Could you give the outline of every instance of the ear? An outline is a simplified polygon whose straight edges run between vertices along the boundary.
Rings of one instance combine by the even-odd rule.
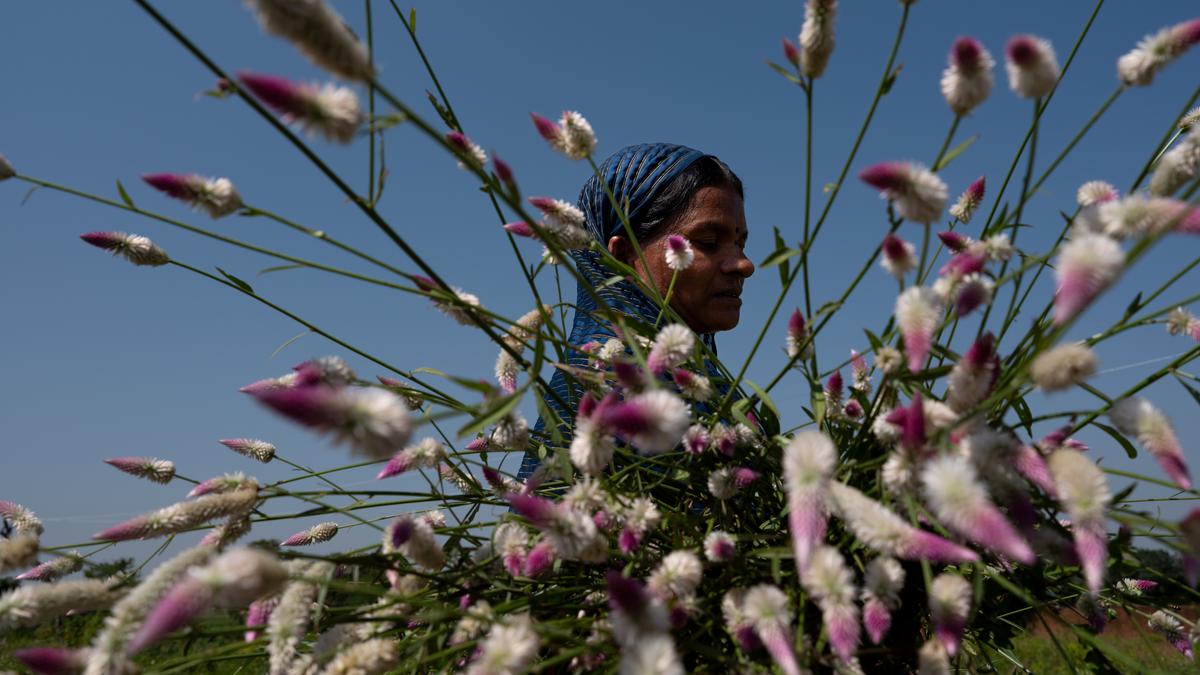
[[[607,245],[608,251],[617,259],[627,264],[630,264],[631,253],[629,243],[625,237],[614,235],[608,240]]]

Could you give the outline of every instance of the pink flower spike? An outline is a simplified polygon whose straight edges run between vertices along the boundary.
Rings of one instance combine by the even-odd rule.
[[[963,577],[948,573],[943,573],[934,578],[930,586],[929,602],[931,615],[935,625],[935,635],[950,656],[954,656],[961,642],[972,600],[972,590],[970,585]]]
[[[755,482],[761,477],[761,473],[746,467],[739,467],[734,470],[734,483],[739,489],[747,487]]]
[[[118,457],[103,460],[104,462],[125,473],[157,483],[164,484],[168,483],[175,477],[175,467],[173,462],[156,458],[136,457]]]
[[[1017,449],[1013,459],[1014,467],[1021,476],[1038,487],[1048,496],[1057,499],[1058,494],[1048,467],[1041,454],[1034,448],[1028,445],[1022,444]]]
[[[916,267],[917,261],[914,246],[892,233],[888,233],[884,238],[881,247],[883,255],[881,265],[891,274],[899,280],[909,271]]]
[[[556,552],[552,544],[548,541],[541,541],[530,550],[524,562],[523,569],[524,575],[531,578],[537,578],[541,576],[552,567],[556,558]]]
[[[637,530],[628,526],[623,528],[618,537],[618,543],[619,549],[623,555],[631,555],[640,545],[642,540],[643,534]]]
[[[1006,68],[1011,89],[1020,96],[1026,98],[1042,98],[1052,91],[1059,77],[1060,72],[1055,53],[1049,42],[1041,38],[1023,34],[1014,36],[1010,39],[1006,47]]]
[[[856,420],[862,417],[864,413],[863,407],[858,401],[857,399],[850,399],[843,407],[842,412],[846,417],[852,420]]]
[[[542,528],[552,524],[557,517],[557,508],[556,503],[550,500],[530,495],[511,494],[506,497],[515,512],[528,520],[537,527]]]
[[[167,635],[181,628],[206,610],[212,602],[212,588],[197,578],[186,578],[167,593],[150,612],[138,632],[129,644],[127,649],[130,654],[136,653],[155,643]]]
[[[12,657],[34,673],[38,675],[71,675],[83,672],[87,664],[89,649],[74,649],[62,647],[35,647],[18,650],[12,653]]]
[[[828,437],[818,432],[802,432],[795,435],[785,448],[783,457],[784,481],[788,499],[789,530],[797,568],[800,572],[806,569],[813,551],[821,544],[826,534],[827,486],[837,460],[837,449]]]
[[[233,451],[252,458],[263,463],[269,463],[274,457],[276,450],[274,445],[265,441],[253,439],[241,438],[236,439],[224,439],[217,441]]]
[[[280,546],[294,547],[299,546],[306,546],[327,541],[333,538],[338,532],[338,527],[336,523],[330,522],[321,523],[310,528],[294,534],[281,542]]]
[[[786,38],[782,38],[782,47],[785,59],[795,67],[799,67],[800,61],[800,54],[796,45]]]
[[[523,221],[514,221],[503,225],[503,228],[508,232],[516,236],[531,238],[536,238],[537,234],[527,222]]]
[[[1065,323],[1089,304],[1093,298],[1115,281],[1124,266],[1125,257],[1116,241],[1104,235],[1094,234],[1083,234],[1066,243],[1061,249],[1056,267],[1057,291],[1054,299],[1055,307],[1054,323],[1059,324]]]
[[[283,78],[240,71],[237,75],[238,80],[257,97],[281,114],[285,122],[301,124],[306,131],[323,135],[327,140],[345,143],[352,141],[364,118],[356,94],[350,89],[332,84],[323,85],[294,83]]]
[[[859,644],[859,618],[855,606],[850,603],[829,607],[823,614],[823,618],[830,643],[841,662],[846,663],[853,659]]]
[[[228,178],[209,179],[195,174],[184,175],[167,173],[143,174],[142,181],[172,197],[185,202],[192,206],[203,210],[214,219],[232,214],[242,207],[242,199]]]
[[[865,602],[863,608],[863,625],[872,643],[878,645],[890,629],[892,620],[891,612],[885,603],[876,598],[872,597]]]
[[[970,540],[1024,564],[1032,564],[1035,557],[1030,547],[991,501],[973,465],[965,458],[957,456],[944,456],[928,461],[921,472],[921,480],[926,498],[932,510],[947,527]]]
[[[140,266],[159,266],[167,264],[171,260],[166,252],[144,236],[121,232],[111,231],[109,232],[94,232],[86,233],[80,236],[83,241],[97,247],[111,252],[115,255],[120,255],[133,264]]]
[[[895,312],[897,323],[902,333],[909,371],[916,373],[921,370],[932,347],[934,332],[941,321],[944,310],[941,297],[931,289],[918,286],[913,286],[904,290],[897,298]]]
[[[244,638],[245,642],[253,642],[258,636],[258,629],[266,626],[275,607],[278,603],[278,597],[268,599],[255,601],[250,604],[248,608],[244,624],[247,629],[244,634]]]
[[[1181,489],[1190,490],[1192,485],[1188,469],[1180,443],[1166,415],[1149,401],[1137,396],[1121,400],[1111,407],[1109,413],[1110,419],[1122,434],[1133,437],[1148,450],[1152,453],[1164,471]]]

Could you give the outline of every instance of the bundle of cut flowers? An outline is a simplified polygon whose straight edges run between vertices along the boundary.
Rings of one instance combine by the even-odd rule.
[[[1195,500],[1184,440],[1143,389],[1200,356],[1200,323],[1171,283],[1147,290],[1106,329],[1080,342],[1064,338],[1077,319],[1155,245],[1194,246],[1200,220],[1200,127],[1186,106],[1122,192],[1099,175],[1061,205],[1062,228],[1052,250],[1019,247],[1023,207],[1040,185],[1032,163],[980,169],[986,178],[951,189],[938,174],[965,146],[950,148],[959,123],[993,94],[998,61],[985,45],[967,36],[952,43],[940,87],[954,119],[932,166],[859,155],[855,144],[842,168],[884,197],[879,208],[890,226],[842,296],[814,311],[808,300],[790,315],[782,301],[796,282],[807,285],[809,255],[825,216],[806,223],[794,247],[782,238],[764,266],[780,268],[783,289],[761,336],[777,345],[779,373],[766,387],[728,369],[670,303],[675,278],[665,290],[649,284],[584,231],[584,214],[570,203],[519,189],[515,168],[488,153],[460,127],[444,94],[432,95],[438,118],[427,119],[386,89],[368,49],[324,0],[249,0],[265,32],[292,42],[308,60],[381,101],[374,115],[364,112],[362,92],[342,82],[304,83],[265,73],[225,73],[151,5],[138,4],[220,78],[214,95],[242,100],[313,162],[407,256],[406,270],[251,204],[227,178],[155,173],[142,177],[167,198],[183,201],[214,220],[237,215],[267,218],[314,236],[378,268],[385,277],[353,277],[425,297],[449,319],[444,330],[478,330],[498,349],[494,378],[454,377],[450,387],[346,343],[223,271],[217,275],[176,258],[140,234],[89,231],[85,242],[138,265],[186,271],[254,300],[330,340],[338,354],[307,361],[242,389],[248,398],[352,453],[355,467],[374,462],[382,485],[400,474],[422,473],[430,488],[383,519],[366,519],[357,512],[374,506],[370,492],[347,491],[337,483],[340,468],[305,475],[326,482],[322,493],[292,489],[294,479],[270,481],[250,475],[285,460],[269,440],[230,438],[230,473],[188,483],[174,463],[155,457],[116,457],[104,461],[131,476],[179,489],[165,503],[94,536],[99,546],[67,552],[43,539],[44,527],[29,505],[1,501],[0,570],[21,582],[0,596],[0,633],[20,630],[76,612],[103,612],[103,625],[85,643],[23,649],[15,657],[35,672],[109,674],[202,667],[233,660],[254,672],[991,672],[1018,663],[1012,641],[1041,620],[1083,646],[1093,667],[1132,673],[1143,667],[1104,639],[1105,622],[1125,611],[1163,643],[1191,658],[1197,626],[1180,605],[1193,604],[1200,572],[1200,509],[1175,523],[1130,501],[1077,433],[1102,428],[1118,447],[1152,454],[1162,475],[1126,479],[1170,487],[1175,495]],[[533,295],[528,312],[514,320],[485,308],[478,297],[437,273],[375,209],[378,192],[355,193],[308,144],[372,142],[393,127],[412,128],[437,142],[500,212]],[[589,284],[576,263],[588,251],[612,279],[634,286],[660,309],[652,322],[597,303],[594,316],[614,337],[580,346],[555,322],[571,303],[537,295],[536,277],[553,273]],[[1160,329],[1177,336],[1186,351],[1127,391],[1102,392],[1088,381],[1098,371],[1097,344],[1131,329]],[[1003,73],[1013,94],[1029,100],[1036,113],[1026,142],[1035,142],[1038,116],[1051,102],[1068,61],[1037,35],[1016,35],[1003,48]],[[772,65],[807,97],[834,57],[837,0],[808,0],[798,42],[785,41],[783,65]],[[867,340],[858,351],[822,344],[822,330],[867,274],[895,276],[900,288],[883,325],[863,326]],[[1200,40],[1200,17],[1161,29],[1118,58],[1116,96],[1146,84]],[[599,174],[597,133],[578,111],[556,120],[534,115],[530,139]],[[0,157],[0,178],[68,193],[334,275],[350,273],[319,262],[266,250],[136,205],[74,191],[23,173]],[[169,538],[175,542],[146,572],[80,580],[70,576],[98,564],[116,542]],[[1096,407],[1083,411],[1030,410],[1034,393],[1078,389],[1095,395]],[[1183,557],[1180,578],[1146,566],[1132,552],[1142,534]],[[305,547],[334,539],[343,528],[375,528],[378,543],[338,554],[309,555]],[[812,392],[803,411],[780,411],[769,393],[785,377],[797,378]],[[249,544],[260,521],[295,520],[295,534]],[[675,237],[665,249],[675,276],[694,262],[691,243]],[[894,47],[875,93],[876,103],[897,77]],[[378,378],[362,377],[342,358],[355,354],[380,369]],[[506,452],[537,468],[523,476],[499,468]],[[168,648],[179,641],[205,637],[204,647],[181,653]],[[1032,421],[1057,420],[1056,432],[1035,437]],[[900,2],[899,45],[914,2]],[[567,396],[549,383],[555,372],[568,383]],[[352,507],[333,505],[329,496],[357,497]],[[767,332],[778,311],[787,331]],[[854,180],[838,181],[829,203]]]

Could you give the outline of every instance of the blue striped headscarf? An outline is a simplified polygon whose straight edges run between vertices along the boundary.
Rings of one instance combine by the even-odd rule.
[[[604,247],[612,236],[625,234],[624,226],[604,187],[606,182],[617,204],[627,205],[627,216],[630,223],[636,223],[670,181],[706,154],[694,149],[674,144],[656,143],[627,146],[606,159],[598,171],[604,182],[595,174],[583,186],[577,205],[585,214],[587,231]],[[624,280],[610,285],[603,285],[614,274],[602,265],[600,254],[589,250],[572,250],[570,253],[581,276],[607,306],[616,311],[651,324],[655,322],[659,311],[655,303],[632,283]],[[576,311],[569,341],[568,365],[588,368],[589,357],[579,349],[582,345],[593,341],[602,343],[616,336],[613,328],[604,318],[592,293],[581,287],[577,291]],[[564,409],[553,396],[544,402],[559,418],[571,424],[581,394],[560,370],[553,375],[549,386],[571,409]],[[527,451],[517,476],[523,481],[540,463],[536,454]],[[700,337],[715,354],[716,346],[712,334]],[[544,430],[545,420],[540,418],[534,430]],[[570,426],[561,429],[565,438],[570,439]]]

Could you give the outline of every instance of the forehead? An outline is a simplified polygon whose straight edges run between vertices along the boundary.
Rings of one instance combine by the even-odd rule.
[[[677,221],[675,229],[680,231],[697,232],[703,230],[728,230],[738,234],[747,231],[743,199],[735,190],[729,187],[703,187],[694,194],[688,205]]]

